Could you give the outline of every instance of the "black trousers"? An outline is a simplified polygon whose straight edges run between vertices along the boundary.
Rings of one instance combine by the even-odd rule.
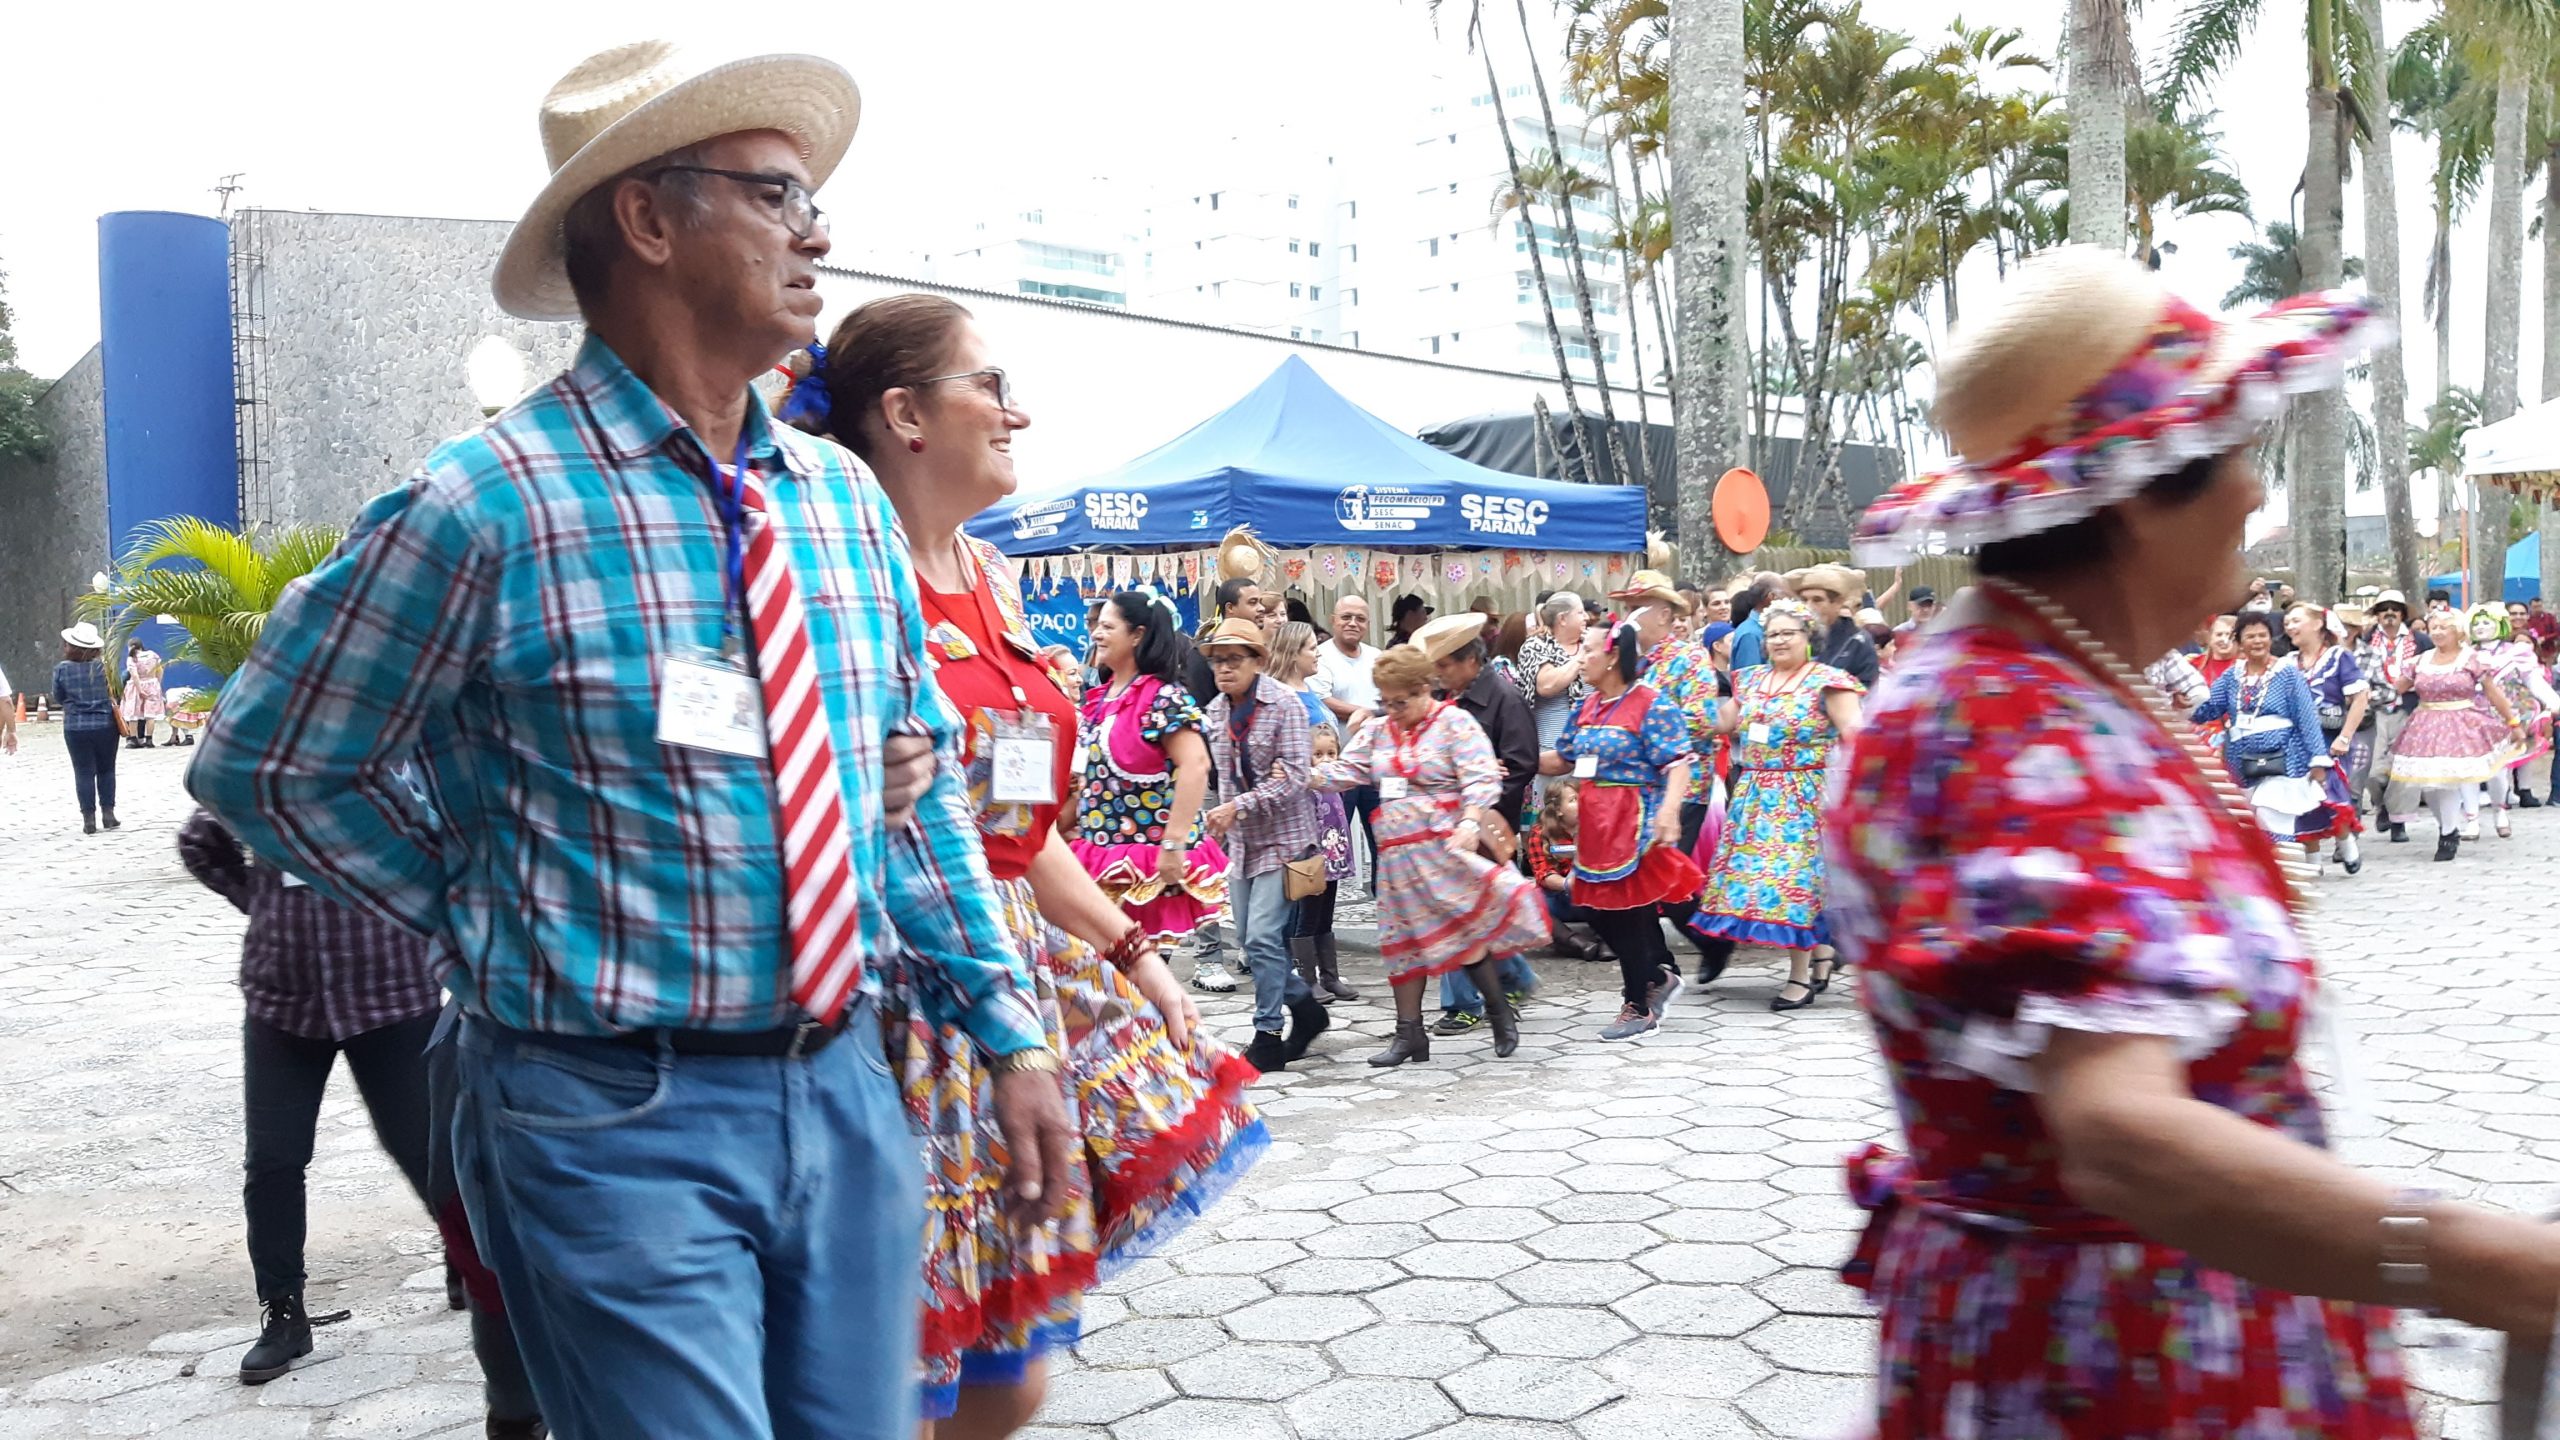
[[[1660,979],[1660,972],[1673,964],[1661,931],[1659,906],[1628,910],[1588,910],[1585,916],[1598,936],[1615,952],[1621,969],[1623,1001],[1641,1011],[1649,1011],[1647,990]]]
[[[1329,937],[1333,930],[1340,882],[1330,882],[1322,892],[1296,902],[1296,915],[1292,933],[1294,937]]]
[[[116,767],[121,739],[113,728],[95,730],[65,731],[64,736],[74,771],[75,791],[82,814],[89,817],[101,808],[112,810],[116,804]]]
[[[380,1142],[425,1204],[429,1193],[429,1100],[425,1052],[437,1019],[431,1012],[338,1041],[298,1036],[251,1017],[244,1022],[244,1092],[247,1139],[244,1195],[248,1246],[260,1302],[300,1292],[305,1285],[304,1250],[307,1227],[305,1173],[313,1155],[317,1122],[334,1061],[343,1052]]]
[[[1372,786],[1363,786],[1344,791],[1343,796],[1347,815],[1359,828],[1368,841],[1367,850],[1369,859],[1368,890],[1374,899],[1376,889],[1377,858],[1372,817],[1380,802],[1379,792]]]
[[[1679,847],[1682,854],[1693,854],[1698,844],[1709,807],[1706,801],[1694,800],[1682,804]],[[1697,911],[1695,899],[1664,907],[1663,912],[1691,943],[1699,946],[1703,956],[1711,954],[1707,944],[1691,930],[1686,923]]]

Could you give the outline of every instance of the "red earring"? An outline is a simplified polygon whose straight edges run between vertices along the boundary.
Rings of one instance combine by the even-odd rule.
[[[922,453],[926,447],[926,443],[922,436],[914,436],[909,438],[907,443],[909,450],[913,453]]]

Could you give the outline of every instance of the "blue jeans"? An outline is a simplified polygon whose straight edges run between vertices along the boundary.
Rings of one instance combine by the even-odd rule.
[[[642,1435],[738,1437],[757,1440],[911,1440],[916,1428],[922,1221],[920,1156],[882,1053],[876,1013],[862,1001],[833,1045],[805,1059],[684,1055],[607,1040],[533,1035],[469,1019],[460,1042],[454,1152],[457,1175],[481,1255],[497,1277],[545,1418],[560,1440],[613,1440]]]
[[[1441,978],[1440,996],[1443,1012],[1482,1016],[1484,1008],[1481,993],[1469,974],[1464,969],[1447,972]],[[1506,990],[1524,993],[1533,992],[1537,985],[1537,978],[1523,955],[1515,954],[1500,958],[1496,974]]]
[[[1285,870],[1275,869],[1247,880],[1240,879],[1229,887],[1241,950],[1253,981],[1255,1029],[1277,1034],[1284,1030],[1284,1005],[1311,998],[1311,989],[1295,969],[1290,948],[1296,905],[1285,897]]]

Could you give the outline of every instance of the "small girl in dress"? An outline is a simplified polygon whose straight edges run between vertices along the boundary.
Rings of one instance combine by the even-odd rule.
[[[1586,961],[1614,961],[1614,955],[1595,939],[1586,943],[1570,930],[1570,922],[1588,921],[1590,912],[1572,902],[1570,892],[1579,823],[1579,785],[1568,776],[1549,779],[1539,820],[1529,831],[1524,847],[1530,872],[1549,913],[1555,953]]]
[[[1350,826],[1341,795],[1317,790],[1308,796],[1315,808],[1319,844],[1325,856],[1328,884],[1320,894],[1299,901],[1292,946],[1300,972],[1319,1001],[1358,1000],[1361,996],[1339,978],[1333,928],[1339,884],[1353,874]],[[1328,725],[1311,729],[1311,757],[1316,765],[1339,757],[1339,733]]]

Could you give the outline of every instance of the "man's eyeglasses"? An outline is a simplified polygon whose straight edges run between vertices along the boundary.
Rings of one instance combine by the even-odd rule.
[[[979,370],[929,377],[916,383],[920,385],[959,381],[975,381],[998,402],[1001,408],[1008,412],[1018,411],[1019,405],[1006,371],[1000,368],[989,367]]]
[[[1256,657],[1233,655],[1217,655],[1204,657],[1213,670],[1222,670],[1240,668]]]
[[[779,216],[786,229],[797,239],[806,241],[828,226],[824,213],[815,204],[811,192],[797,179],[778,173],[749,172],[692,165],[668,165],[649,171],[644,178],[653,181],[668,173],[681,172],[710,175],[778,191],[778,196],[767,194],[766,199],[776,204]]]

